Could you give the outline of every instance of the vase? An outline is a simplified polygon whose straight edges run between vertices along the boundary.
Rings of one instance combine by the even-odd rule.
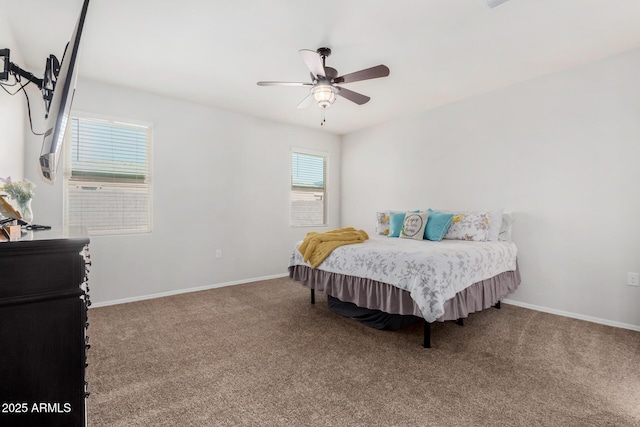
[[[33,219],[33,214],[31,206],[32,199],[30,199],[23,203],[18,202],[18,210],[22,217],[22,220],[28,223],[32,223]]]

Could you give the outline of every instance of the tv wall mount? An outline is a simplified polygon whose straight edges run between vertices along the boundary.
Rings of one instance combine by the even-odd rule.
[[[39,78],[10,61],[10,48],[0,49],[0,58],[4,60],[4,66],[0,71],[0,82],[7,81],[10,75],[19,76],[26,79],[30,82],[36,84],[41,91],[45,105],[45,110],[48,114],[50,104],[60,70],[60,63],[56,56],[52,54],[46,59],[46,63],[44,75],[42,79]]]

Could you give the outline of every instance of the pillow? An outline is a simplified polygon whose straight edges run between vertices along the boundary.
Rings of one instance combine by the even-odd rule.
[[[399,237],[400,233],[405,217],[405,212],[389,212],[389,230],[388,237]]]
[[[429,215],[430,216],[429,212],[407,212],[405,216],[399,237],[402,238],[406,238],[418,240],[423,240],[426,225],[427,225]]]
[[[504,212],[502,217],[502,221],[498,238],[499,241],[511,241],[511,234],[512,224],[514,220],[510,212]]]
[[[425,229],[424,238],[433,241],[441,241],[449,229],[451,225],[454,215],[452,214],[435,211],[428,209],[429,214],[427,223]]]
[[[389,235],[390,224],[389,222],[390,216],[389,218],[390,211],[384,212],[376,212],[376,230],[377,234],[382,235]]]
[[[498,210],[489,211],[490,220],[489,218],[489,228],[487,240],[490,241],[497,241],[500,231],[502,223],[503,213],[503,209]]]
[[[457,240],[486,241],[488,236],[490,214],[487,212],[466,212],[464,213],[454,214],[450,228],[445,235],[444,239]]]

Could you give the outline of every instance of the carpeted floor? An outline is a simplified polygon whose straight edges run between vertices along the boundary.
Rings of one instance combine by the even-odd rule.
[[[552,315],[503,304],[501,310],[491,309],[470,316],[462,327],[452,322],[432,326],[432,349],[423,349],[421,323],[400,331],[378,331],[329,311],[324,295],[318,293],[316,305],[309,304],[309,290],[287,278],[283,278],[89,310],[90,329],[88,418],[90,426],[579,426],[640,426],[640,333]]]

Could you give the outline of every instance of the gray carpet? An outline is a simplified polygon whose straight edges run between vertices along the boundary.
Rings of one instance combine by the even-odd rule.
[[[640,426],[640,333],[543,313],[508,305],[471,315],[462,327],[449,322],[432,327],[432,349],[422,349],[422,325],[418,324],[399,331],[379,331],[330,312],[324,296],[318,293],[316,305],[309,304],[309,290],[287,278],[283,278],[89,310],[90,329],[88,418],[90,426],[580,426]]]

